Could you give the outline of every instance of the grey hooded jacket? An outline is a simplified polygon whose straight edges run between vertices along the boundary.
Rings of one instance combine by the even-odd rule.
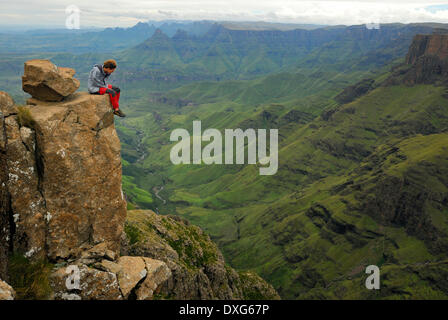
[[[108,88],[107,87],[106,81],[110,75],[111,74],[106,74],[103,70],[103,66],[98,64],[94,65],[94,66],[90,72],[88,80],[88,91],[91,93],[97,93],[99,92],[99,88],[104,87]]]

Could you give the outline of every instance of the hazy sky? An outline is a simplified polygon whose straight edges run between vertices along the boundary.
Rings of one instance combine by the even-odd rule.
[[[413,22],[437,22],[448,23],[448,0],[444,1],[428,0],[400,0],[396,1],[376,0],[341,1],[337,0],[315,1],[287,0],[219,0],[213,1],[195,0],[58,0],[0,0],[0,25],[27,25],[65,27],[66,15],[65,10],[68,5],[76,5],[80,10],[80,28],[88,26],[107,27],[119,26],[124,27],[131,26],[140,21],[173,19],[184,20],[221,20],[258,21],[323,24],[361,24],[371,22],[387,23],[394,22],[408,23]]]

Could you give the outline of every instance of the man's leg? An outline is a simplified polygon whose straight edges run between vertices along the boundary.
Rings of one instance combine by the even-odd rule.
[[[120,88],[113,86],[112,87],[112,91],[113,89],[116,93],[115,99],[117,107],[119,105],[120,93],[121,92]],[[114,114],[119,116],[121,117],[125,117],[126,115],[119,108],[115,109],[114,110]]]
[[[108,87],[110,89],[114,90],[116,92],[115,96],[112,96],[112,94],[109,94],[111,103],[114,110],[118,110],[119,108],[118,100],[117,98],[119,97],[119,93],[115,90],[113,86],[109,84]]]
[[[125,117],[126,115],[119,109],[119,105],[120,89],[117,87],[113,87],[112,85],[108,85],[108,87],[106,88],[101,88],[100,87],[99,94],[103,94],[106,93],[106,90],[109,89],[114,91],[115,92],[115,96],[112,95],[114,94],[109,93],[110,100],[114,111],[112,112],[116,115],[121,117]]]
[[[109,85],[111,89],[112,89],[118,93],[120,93],[121,89],[120,91],[120,88],[115,86]]]
[[[114,107],[115,110],[119,108],[119,104],[120,94],[121,91],[120,88],[113,86],[109,85],[111,89],[115,91],[116,92],[116,96],[114,97],[116,106],[118,107],[116,108]]]
[[[116,98],[118,94],[116,92],[115,97],[110,93],[109,94],[110,99],[113,109],[116,110],[119,108],[118,102]],[[101,89],[100,87],[99,94],[103,95],[104,94],[105,94],[107,89],[109,89],[113,90],[111,85],[107,85],[109,86],[106,88],[102,87]]]

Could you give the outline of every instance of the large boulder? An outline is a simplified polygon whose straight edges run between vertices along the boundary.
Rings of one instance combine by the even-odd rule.
[[[141,300],[149,300],[153,298],[154,293],[157,293],[160,289],[160,285],[172,277],[172,275],[170,270],[163,261],[143,257],[131,256],[122,256],[115,262],[104,260],[95,266],[106,271],[116,273],[121,291],[125,299],[128,299],[132,293],[134,299]]]
[[[108,97],[79,93],[71,96],[62,103],[53,103],[39,104],[31,108],[31,113],[35,123],[37,150],[42,177],[40,188],[46,203],[48,229],[47,240],[48,253],[51,258],[64,257],[75,254],[74,249],[85,243],[97,244],[106,241],[109,249],[118,253],[120,238],[126,216],[126,204],[121,187],[121,165],[120,142],[115,129],[112,111]]]
[[[148,300],[152,299],[155,294],[160,292],[161,285],[166,281],[171,278],[172,274],[170,270],[166,264],[162,261],[149,258],[145,257],[142,257],[145,263],[147,272],[147,276],[141,285],[136,291],[136,296],[138,300]]]
[[[122,295],[118,283],[116,274],[110,272],[98,270],[87,266],[83,264],[74,264],[62,267],[53,272],[50,277],[50,283],[54,292],[53,299],[60,300],[122,300]]]
[[[106,259],[90,264],[92,267],[86,265],[79,260],[63,266],[59,268],[51,274],[50,279],[51,286],[54,292],[53,298],[59,300],[119,300],[126,299],[149,300],[153,299],[155,293],[159,292],[161,285],[171,277],[171,272],[165,263],[161,261],[142,257],[122,256],[116,262]],[[100,256],[96,256],[95,260],[101,260]]]
[[[133,288],[136,287],[139,282],[146,277],[147,273],[145,263],[141,257],[120,257],[117,263],[118,271],[118,279],[121,290],[125,298],[128,298]]]
[[[48,60],[43,60],[36,59],[25,62],[24,73],[22,80],[22,84],[23,90],[31,95],[35,98],[42,101],[60,101],[76,91],[80,87],[80,82],[74,78],[75,70],[70,68],[58,67]]]

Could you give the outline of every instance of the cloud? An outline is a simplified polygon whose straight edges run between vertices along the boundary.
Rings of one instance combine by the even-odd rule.
[[[432,5],[434,6],[429,6],[425,8],[428,11],[432,13],[436,13],[440,11],[447,11],[448,9],[448,5]]]
[[[219,0],[215,1],[205,0],[128,0],[124,1],[114,0],[76,0],[17,0],[3,3],[0,18],[1,24],[14,25],[26,24],[43,25],[50,25],[63,28],[65,24],[65,8],[69,5],[77,5],[81,11],[81,26],[115,27],[120,26],[124,27],[131,26],[139,21],[172,19],[183,20],[232,20],[241,21],[262,20],[272,22],[326,24],[332,25],[341,24],[361,24],[375,21],[382,23],[400,22],[404,23],[419,22],[435,22],[448,23],[448,1],[425,0],[404,0],[391,2],[385,0],[343,1],[333,0],[317,1],[279,0]]]

